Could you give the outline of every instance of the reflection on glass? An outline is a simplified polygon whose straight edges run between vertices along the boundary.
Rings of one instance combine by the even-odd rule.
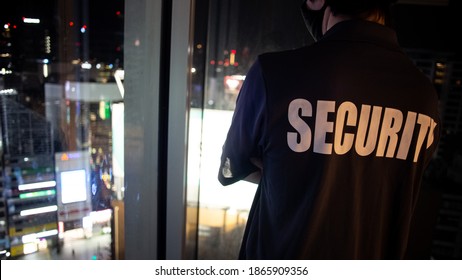
[[[112,134],[113,126],[120,127],[124,97],[114,77],[115,72],[123,69],[123,15],[124,1],[98,1],[90,5],[88,0],[55,0],[33,1],[18,0],[3,2],[0,14],[0,128],[1,171],[0,186],[2,195],[0,201],[0,258],[35,259],[112,259],[111,241],[112,202],[123,198],[123,174],[118,156],[116,172],[113,159],[119,148],[114,148]],[[80,153],[86,154],[84,167],[72,166],[73,156]],[[117,105],[117,119],[113,119],[112,108]]]
[[[227,0],[196,0],[195,34],[192,81],[191,113],[188,179],[194,180],[194,187],[188,184],[188,201],[194,201],[187,210],[193,212],[196,206],[199,210],[197,219],[188,219],[189,229],[195,228],[197,232],[197,257],[201,259],[221,259],[236,258],[247,217],[256,186],[240,182],[223,188],[217,180],[221,150],[230,122],[241,83],[257,55],[265,52],[289,49],[311,44],[311,40],[299,12],[300,0],[281,1],[275,0],[265,1]],[[461,185],[460,127],[461,97],[461,77],[460,48],[456,43],[447,48],[444,44],[452,40],[421,40],[415,37],[416,26],[426,27],[428,22],[435,23],[449,17],[455,19],[459,9],[449,3],[447,7],[428,5],[396,5],[393,18],[398,24],[398,36],[406,51],[422,71],[431,79],[441,98],[443,130],[437,158],[432,161],[426,173],[422,197],[416,208],[416,219],[410,245],[418,253],[425,253],[424,257],[453,258],[461,255],[455,241],[460,234],[449,228],[448,216],[460,214],[460,191],[454,190]],[[434,217],[436,222],[424,222],[419,213],[436,213]],[[422,228],[434,228],[434,236],[422,237]],[[420,242],[428,242],[424,251]],[[432,46],[441,49],[436,51],[428,46]],[[434,205],[434,209],[429,211],[429,205]],[[448,236],[448,231],[453,231],[454,235]],[[440,196],[443,203],[438,206]]]
[[[197,0],[196,9],[193,68],[197,70],[192,73],[192,94],[189,131],[188,198],[190,202],[195,201],[187,211],[193,211],[194,207],[198,207],[197,245],[198,259],[236,259],[253,197],[257,186],[247,182],[239,182],[227,187],[222,187],[217,178],[222,147],[231,121],[236,100],[247,72],[258,54],[265,52],[299,47],[308,43],[309,38],[299,13],[299,1],[267,1],[261,6],[258,1],[233,1],[229,0],[219,1]],[[188,222],[192,227],[195,221],[191,218]]]

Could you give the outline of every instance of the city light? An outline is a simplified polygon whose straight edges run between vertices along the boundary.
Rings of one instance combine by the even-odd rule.
[[[234,90],[238,88],[240,82],[238,80],[234,79],[227,79],[226,81],[226,85],[232,90]]]
[[[231,91],[232,91],[236,93],[239,91],[246,76],[242,75],[234,75],[230,76],[225,76],[225,80],[224,78],[225,83],[225,87]]]
[[[34,18],[29,18],[23,17],[23,22],[25,23],[34,24],[38,24],[40,23],[40,19]]]
[[[232,65],[236,64],[235,63],[236,50],[231,50],[230,59],[230,64]]]
[[[55,187],[56,185],[56,181],[46,181],[44,182],[33,183],[27,184],[22,184],[18,186],[18,190],[22,191],[29,190],[38,189],[42,188]]]
[[[0,90],[0,95],[17,95],[17,91],[14,89],[4,89]]]
[[[25,255],[29,254],[34,253],[38,250],[37,245],[36,243],[27,243],[23,245],[23,254]]]
[[[49,75],[48,69],[48,65],[46,64],[44,64],[43,67],[43,74],[44,78],[47,78]]]
[[[45,36],[45,52],[49,54],[50,52],[51,54],[51,37],[49,36]]]
[[[54,195],[56,194],[56,191],[54,190],[48,190],[44,191],[33,192],[29,193],[21,194],[19,196],[20,199],[25,199],[39,197]]]
[[[36,233],[26,235],[22,236],[22,241],[24,244],[27,243],[36,242],[37,239],[51,236],[56,235],[58,234],[58,230],[54,229],[55,230],[52,230]]]
[[[1,75],[12,74],[12,71],[11,70],[7,70],[4,68],[3,67],[0,71],[0,73]]]
[[[90,212],[90,216],[92,223],[103,223],[110,222],[111,217],[112,215],[112,211],[109,209],[104,209],[106,210],[94,211]]]
[[[35,234],[30,234],[22,236],[22,238],[21,239],[23,244],[35,242],[36,240],[36,234],[34,233]]]
[[[20,212],[20,216],[26,216],[38,214],[53,212],[57,211],[58,208],[57,205],[51,205],[53,206],[49,206],[36,208],[24,210]]]
[[[85,62],[81,64],[81,68],[84,69],[88,69],[88,70],[92,68],[92,66],[89,62]]]
[[[116,70],[114,74],[114,77],[118,88],[121,94],[122,98],[124,98],[124,86],[122,81],[124,80],[124,70]]]

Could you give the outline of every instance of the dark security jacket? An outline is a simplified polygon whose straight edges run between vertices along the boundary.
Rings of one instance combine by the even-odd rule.
[[[294,50],[260,55],[248,74],[238,99],[233,119],[222,153],[219,180],[225,186],[242,179],[258,169],[250,158],[260,158],[263,163],[263,172],[251,210],[242,245],[240,258],[252,259],[403,259],[408,239],[411,219],[419,191],[423,173],[437,146],[440,126],[437,95],[429,79],[419,71],[398,46],[395,32],[389,28],[375,23],[357,20],[348,20],[340,23],[331,28],[322,39],[313,45]]]

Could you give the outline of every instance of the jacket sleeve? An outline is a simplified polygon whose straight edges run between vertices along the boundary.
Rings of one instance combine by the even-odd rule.
[[[251,162],[251,158],[261,158],[259,145],[261,138],[266,99],[265,85],[259,61],[257,59],[248,72],[236,102],[236,106],[226,140],[223,146],[219,170],[218,179],[222,185],[229,185],[243,179],[252,173],[260,169]]]

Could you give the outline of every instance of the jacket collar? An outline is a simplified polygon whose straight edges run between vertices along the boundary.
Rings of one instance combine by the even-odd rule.
[[[352,19],[354,20],[346,20],[338,23],[329,29],[318,42],[319,43],[327,41],[341,41],[362,42],[366,42],[384,47],[396,51],[402,51],[399,45],[396,33],[392,28],[370,21]]]

